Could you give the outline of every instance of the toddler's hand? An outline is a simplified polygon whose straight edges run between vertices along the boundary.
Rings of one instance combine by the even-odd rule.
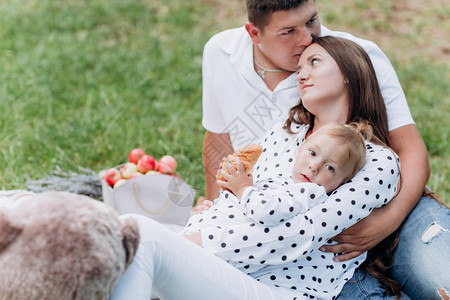
[[[230,190],[240,199],[244,190],[249,186],[253,186],[253,179],[252,175],[245,172],[244,167],[241,162],[239,158],[235,158],[236,169],[229,163],[226,164],[224,169],[220,170],[221,176],[227,180],[225,181],[218,180],[217,183],[222,187],[227,188]]]
[[[205,211],[209,210],[212,205],[214,204],[213,201],[204,199],[198,204],[191,209],[191,215],[193,215],[199,213],[203,211]]]

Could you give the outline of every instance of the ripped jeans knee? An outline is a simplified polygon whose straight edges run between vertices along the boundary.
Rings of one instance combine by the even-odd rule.
[[[445,228],[444,228],[436,222],[433,222],[425,231],[422,235],[421,238],[424,243],[431,243],[433,239],[439,237],[439,235],[444,234],[449,232],[449,230]],[[444,288],[440,288],[437,290],[437,294],[444,300],[449,300],[450,298],[450,293]]]
[[[449,300],[450,280],[450,210],[438,203],[434,200],[426,197],[423,197],[401,226],[399,234],[400,236],[400,241],[395,253],[394,261],[393,274],[394,278],[401,284],[407,294],[413,299],[426,299]]]
[[[438,222],[434,222],[430,224],[430,225],[425,231],[422,235],[421,238],[424,243],[430,243],[433,239],[437,237],[441,234],[445,232],[449,232],[449,230],[445,228],[438,224]]]

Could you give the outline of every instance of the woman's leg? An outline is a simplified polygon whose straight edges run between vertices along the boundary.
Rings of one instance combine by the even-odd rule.
[[[137,253],[133,262],[121,278],[110,299],[150,299],[153,291],[154,295],[162,299],[194,299],[198,300],[209,299],[291,299],[295,297],[294,293],[290,290],[266,286],[235,268],[224,261],[191,242],[179,236],[159,223],[143,216],[137,215],[127,215],[120,218],[131,217],[137,220],[140,227],[141,239]]]
[[[357,268],[354,273],[352,278],[345,284],[340,294],[338,295],[337,300],[356,300],[354,299],[363,300],[378,300],[397,299],[397,296],[388,296],[377,280],[369,274],[362,268]],[[406,294],[402,294],[400,299],[405,300],[410,299]]]
[[[428,197],[422,197],[417,205],[400,227],[400,241],[395,253],[395,259],[393,271],[393,276],[402,286],[411,298],[416,299],[449,299],[450,291],[450,210]]]

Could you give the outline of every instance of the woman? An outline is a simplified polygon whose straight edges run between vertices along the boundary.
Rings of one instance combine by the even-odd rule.
[[[321,246],[334,236],[368,215],[373,209],[387,203],[396,193],[399,174],[396,156],[388,149],[369,142],[366,166],[356,175],[365,179],[366,185],[355,187],[350,182],[341,186],[322,204],[281,224],[270,228],[249,224],[206,229],[190,237],[191,241],[203,246],[204,250],[166,230],[160,225],[144,217],[134,216],[141,224],[141,242],[135,260],[120,281],[113,295],[112,299],[149,299],[152,287],[156,295],[163,299],[274,299],[331,298],[336,297],[357,266],[364,261],[365,254],[346,262],[333,261],[333,255],[318,251]],[[253,175],[258,178],[290,175],[296,150],[305,138],[322,126],[331,122],[346,123],[362,119],[370,122],[374,128],[374,135],[381,140],[387,140],[387,121],[385,108],[371,63],[365,52],[353,42],[330,37],[317,39],[301,56],[298,75],[299,87],[303,100],[298,106],[294,107],[284,129],[281,125],[274,127],[261,142],[265,150],[276,147],[276,151],[263,151]],[[248,264],[259,264],[268,265],[247,275],[236,268],[244,270]],[[332,279],[325,283],[317,270],[320,264],[322,272],[329,272]]]

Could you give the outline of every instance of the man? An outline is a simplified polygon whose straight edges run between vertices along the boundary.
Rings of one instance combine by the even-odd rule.
[[[396,252],[394,274],[409,294],[425,299],[437,296],[438,289],[450,288],[436,278],[443,265],[436,257],[434,266],[418,266],[417,262],[430,255],[428,251],[432,251],[433,243],[428,243],[425,248],[418,233],[423,231],[432,223],[425,219],[422,224],[415,219],[425,216],[420,212],[424,207],[441,209],[433,219],[446,217],[443,208],[429,198],[420,199],[430,173],[427,151],[409,111],[405,97],[395,72],[388,59],[376,45],[346,33],[330,31],[321,24],[314,0],[279,1],[275,0],[246,0],[249,23],[243,27],[224,31],[213,37],[205,46],[203,65],[203,125],[206,130],[203,149],[203,156],[206,186],[205,197],[198,200],[199,205],[205,199],[216,199],[219,191],[215,176],[220,160],[241,146],[245,146],[255,141],[274,124],[285,119],[290,108],[296,104],[299,98],[295,76],[299,56],[311,42],[312,36],[331,35],[350,39],[361,45],[371,57],[387,107],[390,131],[389,136],[392,146],[399,156],[402,164],[402,187],[396,198],[383,208],[376,210],[368,217],[334,238],[340,244],[333,246],[324,246],[325,251],[339,253],[335,259],[348,260],[372,248],[398,228],[418,202],[420,203],[401,228],[399,248]],[[355,284],[348,282],[338,299],[348,297],[355,299]],[[377,283],[370,287],[371,278],[365,281],[369,294],[377,289]],[[413,258],[405,250],[418,249],[420,255]],[[439,243],[450,245],[440,237]]]

